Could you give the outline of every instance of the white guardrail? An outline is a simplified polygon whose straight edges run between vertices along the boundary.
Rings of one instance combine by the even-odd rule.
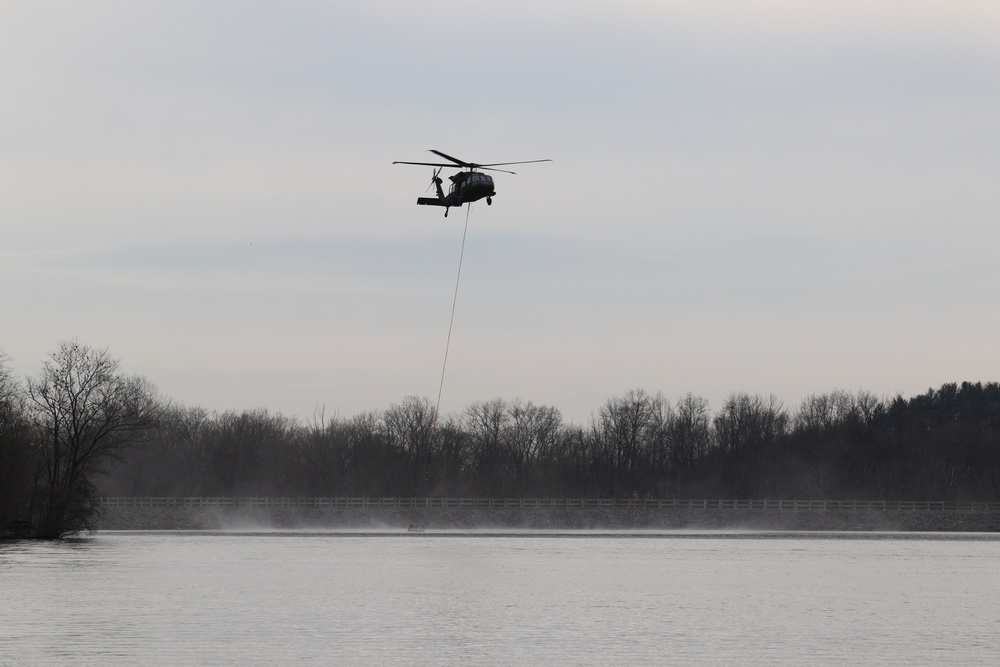
[[[824,510],[953,511],[1000,511],[1000,502],[900,501],[839,500],[701,499],[674,499],[506,498],[308,498],[283,497],[101,497],[98,504],[105,507],[156,508],[185,507],[341,508],[422,508],[541,509],[611,509],[615,508],[692,509]]]

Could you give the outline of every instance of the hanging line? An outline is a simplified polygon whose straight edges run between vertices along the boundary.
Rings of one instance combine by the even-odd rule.
[[[464,258],[464,251],[467,234],[469,217],[471,210],[471,204],[466,204],[467,212],[456,279],[452,306],[445,351],[436,405],[433,418],[431,434],[431,443],[435,442],[437,430],[437,425],[446,370],[451,337],[463,262]],[[428,455],[427,469],[425,475],[429,469],[430,458]]]

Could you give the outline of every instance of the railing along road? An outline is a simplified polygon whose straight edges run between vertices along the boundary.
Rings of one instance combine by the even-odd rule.
[[[666,509],[726,509],[852,511],[864,510],[923,511],[1000,511],[1000,502],[904,501],[838,500],[704,499],[660,499],[524,498],[365,498],[227,497],[101,497],[99,504],[106,507],[148,507],[152,508],[189,507],[336,508],[438,508],[449,509],[466,508],[489,509],[627,509],[635,508]]]

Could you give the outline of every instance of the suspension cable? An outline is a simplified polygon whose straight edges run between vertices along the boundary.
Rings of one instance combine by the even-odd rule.
[[[432,444],[436,440],[437,425],[446,370],[451,337],[457,301],[464,255],[464,251],[468,228],[469,217],[471,210],[471,204],[466,204],[467,212],[456,279],[448,331],[437,400],[433,417],[431,433],[431,440]],[[428,470],[430,461],[428,457]]]

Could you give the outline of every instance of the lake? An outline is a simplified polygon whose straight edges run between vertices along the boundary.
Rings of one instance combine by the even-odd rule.
[[[1000,658],[1000,534],[909,533],[497,532],[106,532],[61,542],[0,543],[0,665],[844,665],[997,665]]]

